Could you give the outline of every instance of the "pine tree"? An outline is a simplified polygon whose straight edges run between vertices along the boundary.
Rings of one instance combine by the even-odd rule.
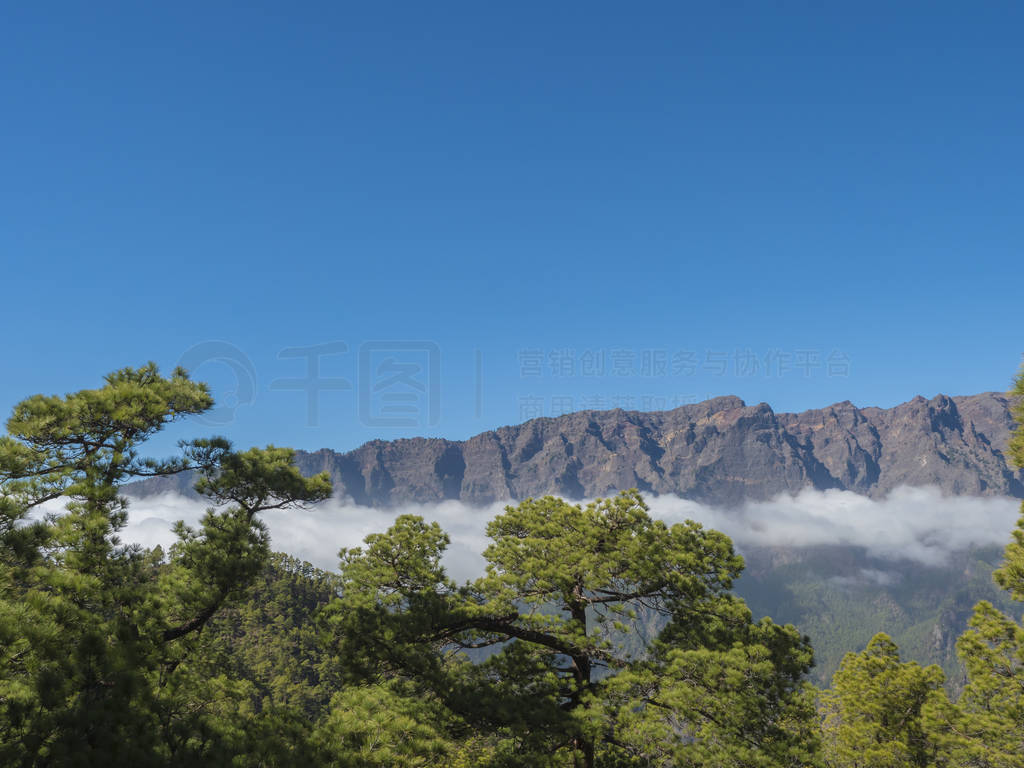
[[[833,678],[830,689],[823,694],[822,700],[825,717],[823,726],[825,763],[831,768],[907,768],[932,766],[936,750],[922,723],[921,708],[932,693],[941,690],[945,677],[940,667],[933,665],[923,668],[914,662],[901,663],[897,646],[885,633],[879,633],[873,637],[863,652],[846,654]]]
[[[153,364],[108,374],[102,387],[61,396],[32,396],[15,406],[0,444],[0,765],[162,765],[185,762],[211,744],[226,745],[223,756],[238,748],[239,721],[232,719],[231,703],[241,698],[238,682],[224,676],[200,681],[190,677],[189,660],[197,634],[223,604],[240,595],[264,565],[269,554],[267,532],[257,516],[261,511],[321,500],[331,492],[326,475],[303,479],[293,464],[293,451],[272,446],[238,453],[222,438],[184,443],[182,457],[160,461],[140,457],[140,446],[168,423],[211,408],[213,401],[205,385],[191,381],[181,368],[165,379]],[[121,484],[137,478],[187,471],[200,473],[197,488],[212,504],[197,530],[178,523],[179,540],[167,554],[122,543],[117,534],[126,522],[128,501],[120,493]],[[66,512],[40,515],[42,504],[66,501]]]
[[[342,551],[342,595],[325,610],[324,627],[332,634],[338,663],[353,682],[404,677],[424,701],[439,701],[450,714],[447,727],[469,725],[479,740],[491,743],[493,765],[800,766],[812,763],[816,751],[815,714],[804,676],[812,661],[809,643],[791,627],[753,621],[745,605],[728,591],[744,565],[726,536],[691,522],[669,526],[652,519],[639,493],[631,491],[582,506],[549,496],[511,506],[489,524],[486,575],[461,587],[448,578],[440,561],[449,539],[438,525],[404,515],[385,533],[368,536],[365,548]]]

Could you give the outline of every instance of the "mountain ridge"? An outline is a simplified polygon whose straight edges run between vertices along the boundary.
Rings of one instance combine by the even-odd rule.
[[[647,493],[672,494],[710,504],[733,506],[802,490],[839,488],[878,498],[900,485],[933,485],[952,495],[1003,495],[1024,498],[1024,472],[1010,467],[1004,450],[1014,426],[1009,395],[989,392],[971,396],[916,398],[891,408],[858,407],[847,401],[798,413],[777,413],[767,404],[748,405],[736,396],[724,396],[666,411],[580,411],[556,417],[543,417],[481,433],[461,441],[438,438],[405,438],[391,441],[373,440],[343,454],[329,449],[298,453],[297,462],[304,473],[328,471],[338,494],[360,505],[385,508],[407,503],[434,503],[450,499],[478,505],[551,493],[572,499],[591,498],[634,486]],[[191,478],[180,476],[147,480],[125,489],[136,497],[171,491],[189,493]]]

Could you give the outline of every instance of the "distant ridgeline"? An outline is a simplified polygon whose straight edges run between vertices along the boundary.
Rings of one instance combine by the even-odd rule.
[[[848,402],[796,414],[776,413],[766,404],[748,406],[732,395],[661,412],[583,411],[555,418],[541,418],[479,434],[465,441],[420,438],[369,442],[346,454],[328,450],[299,454],[298,464],[306,474],[328,471],[337,494],[362,505],[385,508],[407,502],[428,503],[452,499],[476,505],[552,494],[572,499],[592,498],[635,487],[645,493],[672,494],[713,505],[730,506],[805,489],[843,489],[879,499],[900,485],[936,486],[949,495],[1000,495],[1024,498],[1024,473],[1010,467],[1004,454],[1013,425],[1009,398],[1000,392],[958,397],[916,398],[891,409],[859,408]],[[181,475],[144,481],[127,488],[130,495],[139,497],[171,491],[190,494],[191,477]]]

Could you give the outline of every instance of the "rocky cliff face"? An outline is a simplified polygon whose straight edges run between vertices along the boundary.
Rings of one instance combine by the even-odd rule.
[[[878,498],[900,485],[934,485],[951,494],[1024,496],[1024,473],[1010,468],[1004,452],[1014,424],[1008,398],[998,392],[962,397],[917,398],[890,409],[859,408],[847,402],[797,414],[775,413],[766,403],[750,407],[736,397],[722,397],[664,412],[586,411],[555,418],[543,418],[483,433],[464,441],[422,438],[371,442],[345,454],[327,450],[300,454],[299,463],[304,472],[328,471],[338,492],[364,506],[387,507],[406,502],[434,502],[454,498],[474,505],[552,493],[570,498],[594,497],[633,487],[656,494],[672,494],[725,507],[811,487],[817,489],[839,488]],[[132,495],[188,490],[190,479],[180,477],[147,481],[133,486]]]

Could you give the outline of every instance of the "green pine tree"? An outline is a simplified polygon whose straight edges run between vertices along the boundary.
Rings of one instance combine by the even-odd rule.
[[[331,493],[326,475],[304,479],[294,466],[292,450],[272,447],[236,453],[223,438],[184,443],[182,457],[161,461],[141,457],[141,445],[168,423],[209,409],[213,402],[206,385],[191,381],[181,368],[165,379],[152,363],[138,369],[126,368],[106,376],[104,387],[60,396],[33,396],[15,406],[0,444],[0,764],[13,766],[146,765],[190,764],[208,754],[211,764],[223,764],[245,749],[245,720],[236,716],[236,703],[245,701],[245,684],[224,674],[200,679],[189,664],[199,633],[222,606],[241,595],[266,563],[269,554],[267,531],[257,516],[261,511],[321,500]],[[198,529],[177,525],[178,541],[167,554],[121,543],[117,533],[125,525],[128,505],[119,488],[130,480],[187,471],[200,473],[197,489],[212,502]],[[65,513],[39,516],[41,504],[66,500]]]
[[[901,663],[897,646],[886,634],[880,633],[874,636],[862,653],[847,653],[833,678],[831,687],[822,697],[825,764],[831,768],[923,768],[932,765],[936,750],[923,725],[921,709],[930,695],[941,690],[945,678],[941,668],[935,665],[922,668],[915,662]]]
[[[439,527],[414,516],[401,516],[387,533],[368,536],[365,547],[342,552],[342,595],[325,610],[323,625],[332,636],[339,665],[353,683],[402,678],[422,702],[437,702],[450,714],[431,718],[451,736],[470,727],[478,743],[489,744],[489,765],[555,766],[804,766],[814,762],[817,744],[814,705],[804,677],[813,660],[809,643],[791,627],[752,621],[748,608],[728,591],[743,565],[726,536],[691,522],[670,526],[652,519],[639,493],[631,491],[581,507],[550,496],[510,507],[489,524],[486,575],[461,587],[448,578],[440,561],[449,539]],[[664,627],[649,645],[642,636],[644,626]]]

